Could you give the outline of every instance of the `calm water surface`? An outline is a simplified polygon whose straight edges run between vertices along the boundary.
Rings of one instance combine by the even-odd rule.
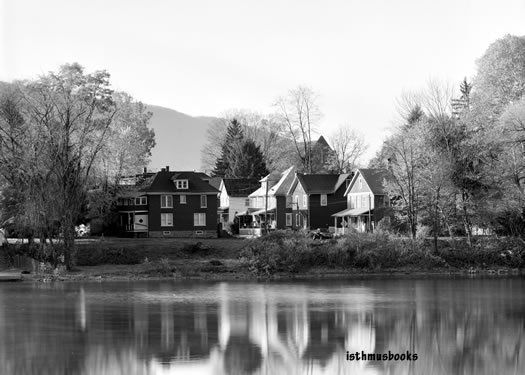
[[[37,284],[27,283],[0,283],[0,374],[88,374],[92,375],[119,374],[423,374],[525,374],[525,278],[433,278],[429,279],[385,278],[360,280],[281,283],[126,282]],[[347,351],[351,353],[417,353],[418,361],[347,361]]]

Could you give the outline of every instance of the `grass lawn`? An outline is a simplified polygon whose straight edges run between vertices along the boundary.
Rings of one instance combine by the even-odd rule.
[[[114,247],[138,250],[147,258],[152,261],[158,260],[164,258],[171,260],[175,260],[192,258],[227,259],[236,259],[245,244],[245,240],[234,238],[203,239],[191,238],[131,238],[109,237],[102,238],[98,237],[94,238],[80,239],[76,241],[78,251],[88,250],[94,246],[109,247]],[[199,242],[210,249],[207,251],[192,251],[191,246]]]

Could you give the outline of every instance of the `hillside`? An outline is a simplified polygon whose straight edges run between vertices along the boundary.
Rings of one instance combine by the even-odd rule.
[[[154,129],[156,145],[152,151],[152,155],[151,162],[149,166],[149,170],[156,170],[169,165],[171,170],[185,170],[200,169],[201,159],[200,153],[202,147],[206,141],[206,134],[209,124],[216,118],[210,117],[193,117],[171,109],[152,105],[148,105],[148,110],[152,112],[153,116],[150,122],[150,126]]]

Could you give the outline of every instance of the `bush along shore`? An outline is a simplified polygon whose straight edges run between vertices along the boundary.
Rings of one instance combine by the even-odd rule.
[[[299,278],[347,277],[374,274],[408,273],[412,274],[425,273],[520,273],[525,265],[525,242],[517,237],[476,237],[469,246],[465,238],[442,238],[436,245],[432,239],[412,239],[378,231],[374,233],[352,233],[339,237],[326,240],[313,239],[304,232],[276,231],[262,237],[248,240],[232,239],[202,240],[162,240],[144,239],[140,241],[113,239],[77,245],[75,270],[66,272],[64,265],[56,262],[56,256],[36,260],[28,277],[37,280],[99,280],[168,278],[219,279]],[[4,252],[4,261],[13,260],[16,255],[31,256],[31,245],[10,245]],[[54,251],[59,252],[60,246],[54,245]],[[55,259],[54,263],[48,259]]]
[[[241,260],[251,273],[258,276],[273,276],[281,274],[305,274],[320,268],[330,271],[341,271],[341,273],[362,273],[404,271],[415,272],[446,272],[463,271],[474,272],[486,270],[520,272],[525,264],[525,242],[519,238],[477,237],[470,246],[465,239],[442,239],[438,241],[437,252],[432,239],[412,239],[389,234],[385,232],[367,233],[353,233],[340,237],[322,241],[311,239],[299,232],[293,233],[275,232],[266,236],[248,241],[241,253]]]

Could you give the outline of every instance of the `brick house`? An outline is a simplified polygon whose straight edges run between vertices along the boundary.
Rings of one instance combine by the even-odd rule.
[[[332,215],[336,228],[336,232],[344,234],[345,228],[350,226],[362,232],[367,231],[373,231],[379,221],[385,216],[387,209],[390,205],[388,196],[382,181],[386,180],[387,172],[381,169],[358,169],[352,179],[345,192],[347,204],[347,208]]]
[[[306,229],[329,229],[334,222],[332,216],[335,213],[345,208],[347,204],[344,194],[352,175],[350,174],[305,174],[297,173],[292,183],[288,192],[289,199],[291,202],[292,211],[286,214],[286,223],[287,227],[297,229],[301,228]]]
[[[209,184],[210,177],[203,173],[183,171],[171,171],[167,167],[156,173],[146,173],[122,180],[122,193],[117,202],[118,224],[122,234],[142,235],[152,237],[217,237],[217,226],[218,190]]]

